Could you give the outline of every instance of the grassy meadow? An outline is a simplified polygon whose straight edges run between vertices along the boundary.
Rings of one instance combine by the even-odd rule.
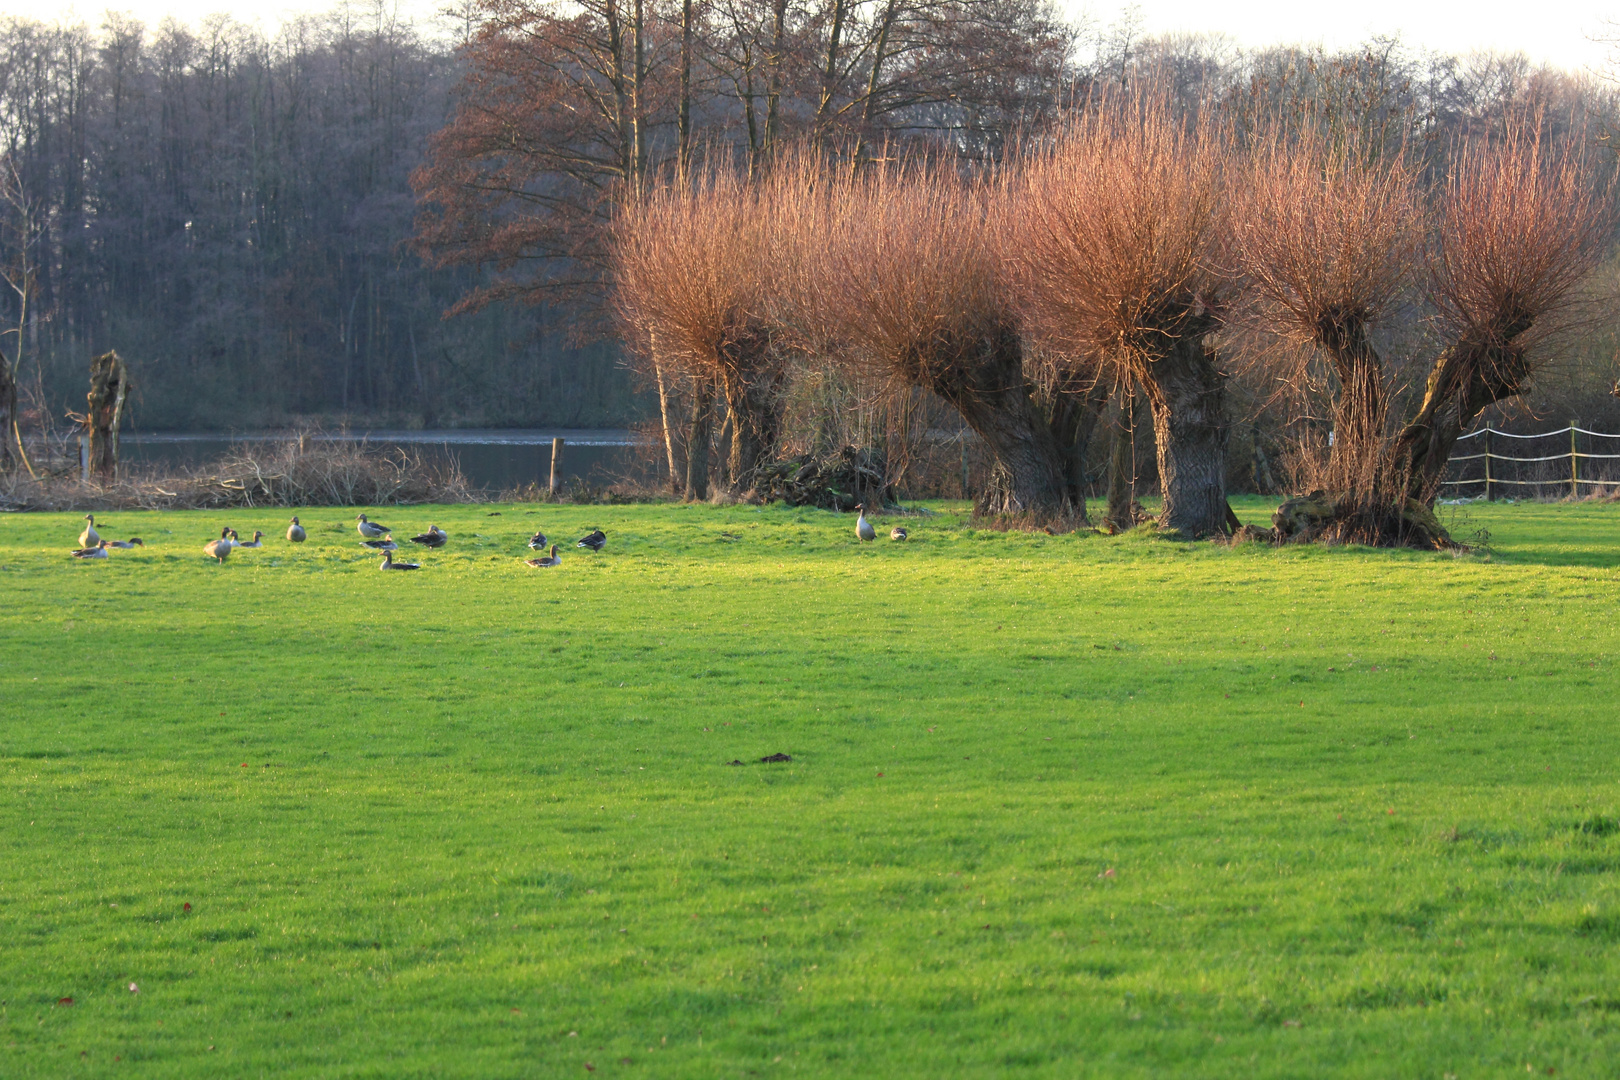
[[[301,511],[310,542],[288,545],[279,511],[106,514],[104,535],[144,537],[146,548],[83,564],[66,557],[83,523],[75,514],[0,516],[0,1077],[1368,1077],[1609,1076],[1620,1057],[1620,626],[1620,505],[1468,506],[1455,532],[1489,531],[1489,550],[1471,555],[1193,544],[1153,537],[1005,533],[973,529],[952,506],[906,520],[912,541],[857,545],[850,515],[779,508],[464,506],[375,510],[401,537],[438,522],[452,537],[416,574],[383,574],[343,509]],[[535,572],[518,561],[536,527],[567,543],[560,568]],[[215,566],[200,550],[225,525],[271,537]],[[609,536],[599,556],[570,544],[597,525]],[[1262,522],[1272,503],[1254,499],[1238,510]]]

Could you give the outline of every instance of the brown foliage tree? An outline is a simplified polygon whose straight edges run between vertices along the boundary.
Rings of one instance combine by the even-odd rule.
[[[1018,314],[1007,269],[1008,229],[1002,191],[992,184],[961,179],[947,166],[874,169],[860,177],[801,189],[805,205],[788,231],[792,295],[798,323],[846,363],[867,376],[929,390],[953,405],[984,442],[994,462],[991,488],[981,495],[976,510],[1055,520],[1084,519],[1083,495],[1069,489],[1052,431],[1033,405]]]
[[[1382,500],[1391,378],[1369,335],[1409,285],[1423,238],[1424,213],[1413,171],[1401,154],[1382,154],[1309,126],[1294,138],[1278,134],[1257,146],[1236,196],[1242,201],[1233,246],[1265,325],[1298,343],[1315,347],[1327,358],[1338,383],[1333,399],[1333,439],[1326,481],[1329,488],[1373,504]],[[1304,371],[1279,372],[1286,382],[1302,384]]]
[[[612,235],[611,252],[618,310],[631,331],[629,341],[646,342],[662,363],[691,377],[696,414],[694,422],[706,448],[706,388],[716,385],[725,398],[732,441],[727,472],[735,492],[749,489],[756,468],[775,448],[780,421],[781,353],[767,307],[776,286],[770,253],[772,217],[760,188],[727,169],[710,169],[692,183],[675,182],[654,187],[637,200],[622,207]],[[687,484],[693,497],[701,497],[701,481]],[[701,454],[694,437],[689,453]]]
[[[1210,342],[1231,288],[1231,276],[1222,266],[1229,228],[1221,181],[1229,146],[1216,130],[1175,120],[1162,98],[1150,90],[1128,99],[1104,100],[1074,122],[1051,147],[1034,155],[1024,177],[1022,228],[1017,242],[1028,305],[1043,334],[1080,356],[1097,357],[1116,365],[1145,394],[1153,416],[1163,500],[1162,525],[1194,536],[1226,532],[1231,513],[1225,499],[1225,373]]]
[[[1581,305],[1578,286],[1603,257],[1615,222],[1609,187],[1599,183],[1578,139],[1550,140],[1544,137],[1539,116],[1518,116],[1498,136],[1473,138],[1455,148],[1428,257],[1426,291],[1446,346],[1429,371],[1421,408],[1395,439],[1392,464],[1406,479],[1408,496],[1431,504],[1436,497],[1454,443],[1486,406],[1520,395],[1550,355],[1546,346],[1578,321]]]

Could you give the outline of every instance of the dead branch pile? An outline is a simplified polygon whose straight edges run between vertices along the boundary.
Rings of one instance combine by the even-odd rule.
[[[845,512],[859,504],[874,508],[898,505],[894,488],[889,484],[887,462],[880,450],[846,446],[832,453],[818,456],[810,454],[758,466],[756,473],[758,494],[769,501],[779,499],[791,506],[808,506]]]

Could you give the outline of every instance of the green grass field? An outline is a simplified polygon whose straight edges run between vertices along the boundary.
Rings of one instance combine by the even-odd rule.
[[[1489,555],[1193,545],[1138,534],[1113,538],[976,531],[951,512],[910,519],[912,542],[856,545],[851,516],[781,508],[501,506],[377,510],[404,535],[437,521],[453,538],[415,574],[379,574],[344,510],[303,511],[310,542],[287,545],[282,512],[106,514],[106,534],[149,543],[96,564],[66,558],[83,521],[71,515],[6,515],[0,529],[0,1077],[652,1077],[1611,1076],[1620,1057],[1619,506],[1471,506],[1454,531],[1490,530]],[[597,525],[610,537],[600,556],[567,548],[560,569],[533,572],[517,559],[536,526],[568,542]],[[200,551],[223,523],[274,538],[217,566]],[[1271,504],[1247,499],[1239,513],[1263,521]]]

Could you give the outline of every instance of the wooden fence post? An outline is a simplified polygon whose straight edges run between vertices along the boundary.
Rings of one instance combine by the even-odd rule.
[[[1572,420],[1569,428],[1571,453],[1571,499],[1578,499],[1578,482],[1579,484],[1577,449],[1577,420]]]
[[[552,450],[550,466],[549,491],[553,496],[557,495],[561,481],[560,466],[565,443],[562,437],[554,437],[552,444]]]
[[[1491,464],[1492,438],[1492,429],[1488,423],[1484,435],[1485,450],[1484,455],[1484,466],[1485,472],[1484,481],[1485,497],[1487,501],[1493,501]]]

